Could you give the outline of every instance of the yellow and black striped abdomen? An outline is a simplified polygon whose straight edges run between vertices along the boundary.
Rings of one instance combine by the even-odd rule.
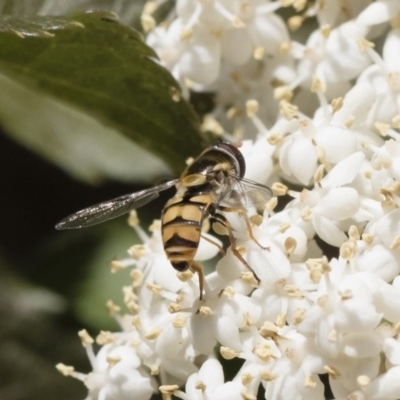
[[[162,236],[165,252],[172,265],[179,271],[183,271],[189,268],[189,263],[193,260],[199,244],[203,220],[208,215],[207,210],[211,202],[210,197],[204,193],[200,195],[189,196],[179,199],[174,198],[167,204],[163,211],[162,218]]]

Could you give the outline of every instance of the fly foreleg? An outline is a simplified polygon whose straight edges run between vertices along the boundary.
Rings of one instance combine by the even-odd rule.
[[[246,209],[242,208],[218,206],[218,210],[225,212],[235,212],[242,216],[243,216],[244,219],[246,224],[247,231],[249,236],[253,241],[255,243],[263,250],[270,250],[270,248],[262,245],[258,241],[255,237],[252,230],[250,218],[248,216]]]
[[[226,233],[228,235],[231,245],[232,252],[253,275],[256,280],[258,284],[260,284],[260,280],[256,273],[242,256],[237,249],[236,240],[233,234],[232,228],[228,220],[224,216],[220,214],[215,212],[216,213],[212,213],[212,218],[216,221],[213,225],[214,230],[218,233],[224,234],[225,232],[222,232],[222,230],[218,229],[218,225],[215,227],[216,222],[223,226],[222,227],[226,229]]]

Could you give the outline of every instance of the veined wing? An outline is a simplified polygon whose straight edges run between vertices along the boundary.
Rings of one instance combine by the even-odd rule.
[[[56,225],[56,229],[60,230],[65,229],[73,229],[87,227],[98,224],[117,217],[146,204],[158,197],[160,192],[165,190],[175,185],[180,180],[176,179],[153,187],[129,194],[125,195],[88,207],[73,214],[65,218]]]
[[[272,190],[266,186],[250,180],[233,176],[231,176],[227,184],[229,187],[229,191],[227,188],[225,195],[219,199],[218,204],[228,207],[255,207],[258,209],[263,209],[268,200],[272,197]]]

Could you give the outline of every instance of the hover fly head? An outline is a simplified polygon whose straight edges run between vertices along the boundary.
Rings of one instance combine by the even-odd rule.
[[[242,154],[236,145],[226,142],[221,142],[217,144],[208,148],[211,150],[217,150],[229,156],[234,164],[238,177],[243,178],[246,170],[245,160]],[[208,150],[206,148],[205,152]]]

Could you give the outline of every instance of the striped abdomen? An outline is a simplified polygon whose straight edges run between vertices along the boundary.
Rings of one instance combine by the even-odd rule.
[[[208,214],[207,210],[211,202],[209,195],[205,194],[198,194],[194,195],[187,195],[182,198],[174,198],[169,201],[163,211],[162,216],[162,237],[166,254],[172,265],[179,271],[183,271],[189,269],[189,263],[193,260],[199,244],[201,233],[202,223],[204,219]]]

